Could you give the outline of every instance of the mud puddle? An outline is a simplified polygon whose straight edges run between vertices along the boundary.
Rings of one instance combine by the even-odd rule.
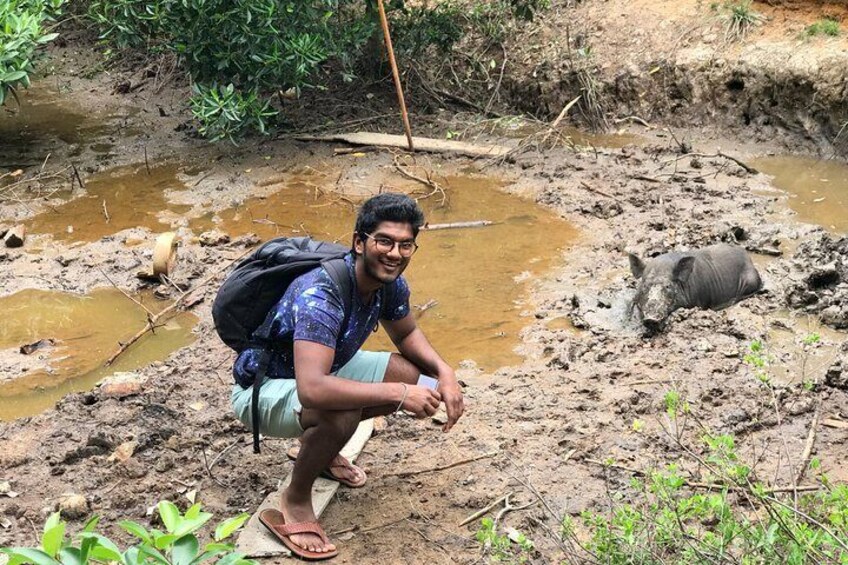
[[[773,185],[789,194],[788,205],[797,213],[800,220],[809,223],[820,225],[834,233],[843,234],[848,232],[848,165],[838,161],[792,156],[760,157],[752,161],[752,165],[764,173],[773,176]]]
[[[48,154],[64,144],[73,146],[70,155],[77,155],[87,148],[98,154],[110,154],[114,147],[110,136],[125,136],[136,132],[126,123],[135,111],[129,110],[113,113],[92,114],[70,104],[60,90],[42,82],[34,84],[28,89],[20,89],[17,95],[21,105],[12,100],[0,109],[0,168],[15,168],[38,165]]]
[[[164,164],[148,169],[144,165],[121,167],[89,177],[85,186],[86,194],[50,208],[34,217],[28,224],[30,231],[34,233],[52,235],[54,239],[69,242],[91,242],[128,228],[143,227],[155,232],[171,228],[170,220],[188,211],[192,206],[170,203],[167,197],[168,191],[180,191],[187,188],[178,177],[180,166],[176,164]],[[71,197],[70,192],[58,196]]]
[[[560,127],[561,134],[572,144],[579,147],[589,147],[613,149],[618,149],[628,146],[641,146],[646,144],[649,140],[639,135],[627,132],[623,130],[605,133],[590,133],[571,126]],[[519,118],[502,120],[500,124],[494,128],[494,132],[501,136],[516,139],[523,139],[538,134],[544,134],[547,130],[547,125],[543,126],[538,123],[530,122]]]
[[[525,282],[550,270],[560,256],[560,250],[574,242],[578,234],[571,225],[529,200],[501,191],[497,180],[465,176],[446,177],[448,199],[443,205],[438,196],[420,200],[429,224],[444,224],[487,219],[496,223],[485,227],[423,231],[418,236],[420,247],[405,274],[410,282],[413,293],[411,301],[420,324],[439,352],[453,365],[469,358],[486,370],[521,362],[521,357],[513,351],[519,342],[519,332],[528,322],[522,315],[522,302],[529,288]],[[190,228],[197,233],[215,227],[234,237],[253,231],[263,239],[279,236],[306,235],[349,244],[356,213],[353,204],[321,187],[322,183],[336,180],[336,175],[295,175],[283,184],[284,188],[268,197],[249,200],[242,206],[213,215],[209,214],[190,223]],[[381,331],[367,347],[390,348],[388,340]],[[412,184],[404,189],[420,189]]]
[[[769,374],[782,384],[797,384],[812,383],[814,379],[820,378],[837,359],[840,353],[840,345],[845,339],[845,333],[830,328],[822,324],[816,316],[793,317],[788,311],[780,311],[773,315],[771,324],[764,343],[766,360]]]
[[[117,290],[109,288],[95,290],[86,296],[48,291],[26,290],[0,299],[0,363],[1,373],[12,380],[0,383],[0,420],[8,420],[38,413],[49,408],[65,394],[91,389],[101,379],[116,372],[133,370],[166,357],[172,352],[193,342],[194,337],[191,331],[198,318],[187,312],[176,316],[157,329],[155,335],[149,333],[120,356],[112,366],[103,368],[103,363],[117,350],[119,341],[126,341],[146,324],[146,312]],[[166,307],[168,303],[143,294],[137,298],[155,313]],[[21,354],[19,347],[41,340],[51,340],[28,355]]]

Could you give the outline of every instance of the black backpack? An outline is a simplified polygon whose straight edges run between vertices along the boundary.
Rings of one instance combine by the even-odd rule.
[[[237,265],[221,286],[212,306],[212,313],[216,331],[224,343],[239,353],[249,347],[258,347],[262,349],[253,385],[252,404],[252,419],[254,452],[259,454],[259,417],[258,408],[259,390],[266,374],[272,353],[282,347],[291,347],[292,344],[273,344],[270,339],[271,318],[268,314],[295,278],[322,265],[340,289],[345,312],[342,328],[346,323],[352,302],[352,285],[344,257],[351,249],[341,245],[315,240],[309,237],[281,238],[271,239]]]

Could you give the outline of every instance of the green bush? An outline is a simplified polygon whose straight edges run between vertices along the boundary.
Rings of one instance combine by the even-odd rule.
[[[839,35],[840,31],[839,22],[830,18],[826,18],[817,21],[806,28],[805,32],[807,36],[824,35],[834,37]]]
[[[276,114],[269,107],[269,101],[260,101],[255,92],[243,93],[235,90],[232,84],[225,87],[214,85],[207,87],[196,83],[193,88],[194,94],[190,101],[193,114],[200,123],[199,134],[216,141],[226,138],[233,142],[238,134],[245,129],[251,129],[264,133],[267,128],[267,120]]]
[[[28,87],[30,83],[30,75],[33,71],[33,63],[37,47],[55,38],[57,34],[46,32],[45,28],[59,12],[64,0],[0,0],[0,106],[4,103],[10,93],[20,86]]]
[[[118,525],[140,541],[123,551],[110,539],[94,531],[99,520],[95,517],[88,521],[82,530],[71,540],[66,534],[67,525],[56,512],[49,517],[44,526],[40,546],[32,548],[22,547],[0,548],[0,552],[9,555],[9,565],[84,565],[98,563],[125,565],[198,565],[216,558],[218,565],[258,565],[256,561],[246,559],[234,550],[234,546],[225,542],[250,516],[245,513],[225,521],[218,525],[213,535],[213,541],[201,547],[196,534],[213,516],[201,510],[200,504],[195,504],[182,514],[172,502],[162,501],[157,506],[165,531],[155,529],[149,530],[137,523],[125,520]]]

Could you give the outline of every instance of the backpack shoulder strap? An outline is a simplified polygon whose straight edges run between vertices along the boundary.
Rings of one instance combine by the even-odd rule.
[[[329,275],[339,288],[344,312],[341,328],[342,332],[347,324],[353,302],[353,287],[349,271],[346,262],[343,258],[326,260],[322,264]]]

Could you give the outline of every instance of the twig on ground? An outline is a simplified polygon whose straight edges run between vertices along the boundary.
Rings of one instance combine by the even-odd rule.
[[[508,494],[504,500],[504,507],[500,510],[496,516],[493,521],[493,529],[497,530],[498,525],[505,514],[512,511],[516,511],[525,509],[536,504],[539,500],[534,500],[524,505],[520,506],[512,506],[510,499],[512,494]]]
[[[590,185],[584,181],[580,181],[580,186],[585,189],[589,191],[621,203],[621,200],[617,197],[595,188]]]
[[[432,299],[422,305],[418,305],[415,307],[417,311],[416,318],[418,319],[422,317],[429,309],[433,308],[438,305],[438,300]]]
[[[500,504],[514,493],[511,491],[499,498],[484,508],[467,517],[463,521],[458,524],[459,527],[463,526],[481,517]]]
[[[654,127],[650,125],[647,121],[643,119],[638,116],[632,115],[633,116],[628,116],[621,118],[615,119],[613,123],[631,122],[635,122],[640,124],[649,129],[654,129]]]
[[[151,319],[157,316],[145,305],[140,301],[118,286],[101,267],[99,269],[101,273],[108,281],[126,297],[139,306],[147,313],[148,324]]]
[[[723,158],[732,161],[744,169],[751,174],[758,174],[759,171],[737,158],[719,151],[717,153],[711,154],[688,152],[673,158],[667,160],[663,162],[663,165],[670,163],[679,161],[683,159],[691,157],[710,158]]]
[[[106,223],[109,223],[111,218],[108,212],[105,199],[103,199],[102,204],[103,211],[106,221]]]
[[[809,431],[801,457],[798,466],[795,477],[795,484],[798,484],[803,478],[806,471],[811,454],[816,440],[818,424],[820,419],[821,409],[822,404],[819,398],[811,423]]]
[[[495,222],[487,220],[479,220],[477,221],[459,222],[440,224],[427,224],[421,227],[421,231],[433,231],[449,229],[468,228],[488,226],[494,224]]]
[[[444,188],[434,180],[433,180],[431,172],[425,170],[426,178],[422,178],[408,171],[399,161],[400,154],[395,154],[393,161],[394,167],[404,176],[412,180],[414,180],[431,188],[431,192],[423,196],[416,198],[416,201],[424,200],[436,194],[441,194],[441,205],[444,206],[447,199],[447,195]]]
[[[486,105],[484,110],[484,114],[488,114],[496,97],[499,93],[500,88],[504,74],[505,66],[507,62],[507,53],[506,48],[502,43],[501,46],[503,53],[503,59],[502,64],[500,70],[499,77],[491,97]]]
[[[227,453],[237,446],[242,443],[242,438],[240,435],[233,443],[229,445],[220,452],[210,463],[208,468],[210,472],[215,466],[222,458]]]
[[[153,330],[156,323],[163,317],[169,314],[180,306],[186,297],[203,287],[241,258],[254,251],[254,248],[250,248],[233,260],[211,274],[200,283],[194,287],[184,292],[169,306],[148,320],[146,326],[132,337],[126,343],[121,343],[117,351],[110,356],[104,364],[104,366],[110,366],[115,360],[119,356],[149,331]]]
[[[205,447],[201,447],[201,452],[203,456],[205,467],[209,476],[215,483],[224,488],[228,488],[228,485],[217,479],[212,472],[211,467],[210,467],[206,453]]]
[[[383,475],[383,477],[398,477],[402,478],[446,470],[498,455],[500,451],[496,450],[490,452],[466,459],[447,464],[425,469],[409,471],[394,472]]]

